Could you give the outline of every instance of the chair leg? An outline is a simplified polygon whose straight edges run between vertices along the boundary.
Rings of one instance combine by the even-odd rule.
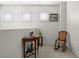
[[[64,44],[62,48],[63,52],[66,51],[66,45]]]
[[[63,52],[67,51],[66,50],[66,47],[63,47]]]
[[[57,50],[59,48],[59,44],[58,40],[55,41],[55,45],[54,49]]]

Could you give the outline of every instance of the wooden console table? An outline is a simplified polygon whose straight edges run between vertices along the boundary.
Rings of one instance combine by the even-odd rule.
[[[39,37],[33,37],[31,38],[22,38],[23,51],[23,55],[24,59],[26,56],[25,47],[25,43],[28,42],[34,42],[34,49],[35,53],[32,54],[35,56],[36,59],[36,44],[37,46],[38,47],[39,47],[39,42],[38,44],[39,40]],[[37,41],[37,45],[36,43]],[[38,48],[38,49],[39,49],[40,48]]]

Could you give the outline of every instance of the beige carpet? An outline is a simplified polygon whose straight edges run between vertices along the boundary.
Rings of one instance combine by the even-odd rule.
[[[56,50],[58,51],[54,50],[54,46],[52,45],[47,44],[45,45],[44,46],[39,48],[39,55],[38,53],[37,58],[77,58],[70,49],[66,48],[68,49],[64,52],[63,53],[62,49]],[[30,58],[33,57],[32,55]]]

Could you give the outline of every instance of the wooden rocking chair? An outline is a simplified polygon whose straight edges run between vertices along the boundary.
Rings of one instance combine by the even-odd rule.
[[[62,47],[62,50],[65,51],[66,51],[66,42],[67,32],[65,31],[60,31],[59,33],[59,37],[58,38],[55,42],[55,50],[60,49],[58,48]]]

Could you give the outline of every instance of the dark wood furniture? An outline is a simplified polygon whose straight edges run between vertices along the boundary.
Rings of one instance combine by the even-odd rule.
[[[33,37],[31,38],[22,38],[22,42],[23,50],[23,55],[24,59],[26,56],[25,47],[25,43],[30,42],[34,42],[34,52],[35,50],[34,54],[32,51],[32,55],[34,55],[36,59],[36,49],[40,50],[39,49],[39,42],[38,44],[39,40],[39,37]]]
[[[43,36],[39,36],[39,43],[38,41],[39,45],[43,46]]]
[[[58,48],[62,47],[62,50],[65,51],[66,51],[66,45],[67,39],[66,41],[67,36],[67,32],[65,31],[61,31],[57,34],[59,34],[58,38],[55,42],[55,50],[60,49]]]

